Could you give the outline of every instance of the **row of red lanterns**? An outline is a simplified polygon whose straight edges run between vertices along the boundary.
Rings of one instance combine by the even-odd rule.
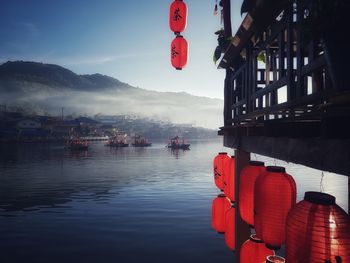
[[[335,198],[326,194],[314,192],[307,192],[303,201],[296,205],[296,185],[292,177],[286,173],[284,167],[270,166],[265,167],[263,162],[251,161],[242,171],[240,175],[239,200],[239,211],[242,219],[256,231],[255,239],[263,240],[269,249],[279,249],[282,244],[286,243],[286,250],[287,262],[350,262],[350,220],[345,211],[335,204]],[[219,153],[214,159],[214,180],[217,187],[225,193],[225,189],[230,188],[226,192],[234,197],[234,157],[230,157],[225,153]],[[220,199],[223,204],[225,199],[228,204],[222,205],[221,221],[230,209],[235,209],[233,204],[229,209],[229,200],[234,200],[221,193]],[[233,226],[230,230],[222,229],[217,232],[225,232],[225,237],[231,235],[234,239],[234,219],[229,219]],[[234,240],[225,243],[233,250]]]
[[[242,219],[253,228],[255,229],[258,238],[262,239],[271,249],[279,249],[281,245],[285,243],[285,226],[286,218],[290,208],[296,203],[296,185],[292,177],[286,173],[284,167],[271,166],[265,167],[263,162],[251,161],[242,171],[240,175],[240,181],[239,194],[240,200],[239,211]],[[234,157],[230,157],[225,153],[219,153],[214,159],[214,180],[217,187],[227,195],[231,202],[235,202],[234,183],[235,179],[234,168]]]
[[[214,171],[214,182],[218,189],[224,193],[219,195],[213,200],[212,209],[212,226],[217,232],[225,234],[225,243],[230,250],[235,250],[236,246],[235,237],[235,212],[236,214],[234,186],[235,178],[235,156],[228,156],[226,152],[220,152],[214,159],[213,165]],[[274,255],[274,251],[265,247],[263,242],[255,236],[248,240],[242,245],[240,254],[241,258],[240,262],[261,262],[266,260],[267,256]],[[260,165],[261,167],[261,163],[256,163]]]
[[[222,193],[217,196],[213,201],[212,206],[212,227],[219,233],[225,234],[225,242],[227,246],[230,250],[235,250],[235,217],[234,192],[233,187],[235,186],[231,183],[234,183],[234,156],[228,156],[226,152],[220,152],[214,159],[213,165],[214,171],[214,182],[216,186]],[[233,180],[229,179],[231,176]],[[229,189],[233,189],[230,191]]]
[[[175,39],[172,41],[170,50],[171,54],[171,64],[175,69],[180,70],[186,66],[188,58],[188,44],[186,40],[180,33],[184,31],[186,27],[187,21],[187,6],[183,0],[174,0],[170,6],[169,17],[169,23],[170,29],[175,33]]]

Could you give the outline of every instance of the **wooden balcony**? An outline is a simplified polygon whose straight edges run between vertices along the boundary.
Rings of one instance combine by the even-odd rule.
[[[349,55],[343,35],[345,30],[349,31],[344,23],[346,19],[342,17],[345,11],[339,11],[339,17],[332,22],[337,28],[327,35],[318,33],[317,24],[311,22],[317,21],[318,11],[315,0],[305,1],[300,0],[286,1],[268,0],[247,14],[220,62],[218,67],[226,69],[225,89],[224,126],[220,128],[219,134],[224,136],[225,146],[301,164],[318,169],[350,176],[350,87],[346,81],[346,68],[349,69]],[[337,50],[333,47],[337,42]],[[336,54],[336,59],[330,56]]]

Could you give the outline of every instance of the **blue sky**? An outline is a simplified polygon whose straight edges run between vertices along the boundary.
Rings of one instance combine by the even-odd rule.
[[[220,16],[213,16],[215,0],[186,0],[189,14],[187,27],[183,35],[188,41],[190,46],[189,61],[187,67],[181,71],[174,70],[171,65],[169,52],[171,40],[175,37],[168,27],[168,11],[171,0],[122,0],[74,0],[46,1],[40,0],[2,0],[0,10],[0,63],[10,60],[27,60],[58,64],[66,67],[77,73],[82,74],[100,73],[111,76],[135,86],[152,90],[177,92],[182,91],[201,96],[223,98],[223,90],[224,70],[217,70],[212,60],[212,55],[217,43],[216,36],[214,32],[220,28]],[[234,33],[242,18],[239,13],[241,0],[232,0],[232,24]]]

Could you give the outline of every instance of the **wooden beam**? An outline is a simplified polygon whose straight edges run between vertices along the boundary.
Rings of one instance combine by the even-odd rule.
[[[270,84],[269,84],[264,88],[258,91],[253,94],[252,95],[252,99],[258,98],[260,96],[266,95],[266,94],[274,91],[286,85],[287,85],[287,79],[288,78],[284,77],[278,80],[273,82]]]
[[[249,164],[250,157],[250,153],[242,150],[238,148],[235,152],[235,234],[236,246],[235,250],[236,262],[240,262],[240,249],[242,244],[249,238],[251,233],[249,225],[243,221],[240,215],[239,210],[239,196],[240,174],[242,170],[245,166]]]
[[[224,146],[234,148],[240,147],[242,151],[252,152],[273,158],[274,158],[303,165],[320,170],[327,171],[347,176],[350,176],[350,139],[332,139],[326,140],[319,138],[298,138],[278,137],[256,136],[242,136],[242,131],[236,136],[224,132]]]
[[[230,0],[222,0],[223,8],[223,16],[224,28],[224,32],[226,39],[232,36],[231,19],[231,9]]]

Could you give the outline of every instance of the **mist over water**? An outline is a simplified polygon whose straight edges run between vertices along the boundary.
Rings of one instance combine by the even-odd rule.
[[[60,115],[63,106],[66,114],[85,115],[92,116],[96,114],[109,115],[136,115],[142,117],[148,117],[160,120],[169,121],[173,123],[190,124],[200,127],[216,129],[222,125],[222,115],[223,101],[219,99],[213,99],[202,97],[198,97],[185,93],[163,92],[157,92],[136,88],[132,88],[123,90],[119,89],[112,89],[100,91],[82,91],[60,88],[54,88],[36,83],[28,83],[17,85],[15,91],[11,91],[6,85],[0,83],[0,104],[4,104],[22,107],[28,112],[35,112],[39,114],[43,114]]]

